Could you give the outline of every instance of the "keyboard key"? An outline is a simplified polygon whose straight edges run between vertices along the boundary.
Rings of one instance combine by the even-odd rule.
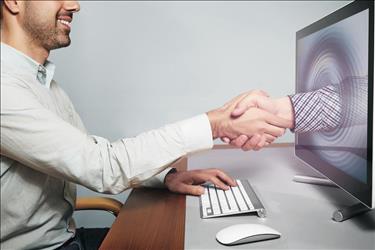
[[[211,207],[207,208],[206,207],[206,212],[208,216],[213,215],[213,213]]]
[[[232,187],[233,192],[236,200],[239,206],[241,211],[244,210],[248,210],[248,208],[241,194],[239,189],[237,188],[239,187]]]
[[[239,210],[237,204],[235,200],[232,192],[230,188],[229,190],[224,191],[225,194],[228,200],[229,204],[228,203],[230,211],[231,212],[238,212]]]
[[[225,196],[224,191],[220,189],[217,189],[217,192],[220,203],[222,210],[223,213],[229,213],[230,211],[229,207],[228,206],[227,200]]]
[[[201,195],[201,202],[203,214],[203,216],[206,216],[210,214],[211,213],[212,215],[211,205],[209,200],[208,193],[208,188],[205,188],[205,191],[203,195]],[[210,210],[211,212],[209,212]]]
[[[237,180],[237,182],[238,186],[242,193],[244,197],[247,204],[252,211],[254,209],[254,207],[251,201],[244,188],[240,180]]]
[[[219,202],[217,198],[216,192],[214,187],[209,187],[209,193],[211,201],[211,205],[213,210],[213,213],[216,215],[221,213],[219,205]]]

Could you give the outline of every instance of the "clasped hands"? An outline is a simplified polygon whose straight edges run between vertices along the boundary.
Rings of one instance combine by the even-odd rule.
[[[237,147],[241,148],[246,151],[249,150],[258,150],[271,143],[277,138],[283,135],[286,129],[294,127],[294,119],[292,106],[289,97],[285,97],[277,99],[271,99],[265,91],[257,90],[253,90],[242,94],[233,99],[220,108],[207,113],[211,124],[213,139],[220,138],[225,142]]]
[[[294,127],[294,118],[293,109],[289,97],[285,97],[277,99],[271,99],[265,91],[253,90],[238,96],[227,103],[222,107],[207,113],[211,125],[212,135],[213,139],[220,138],[225,142],[229,143],[244,150],[258,150],[274,141],[275,139],[284,134],[286,129]],[[206,182],[210,182],[224,190],[229,189],[229,186],[236,186],[236,182],[227,174],[223,171],[219,169],[201,169],[203,170],[184,171],[180,171],[168,174],[165,178],[165,184],[170,191],[180,193],[195,195],[200,195],[204,193],[204,188],[200,185]]]

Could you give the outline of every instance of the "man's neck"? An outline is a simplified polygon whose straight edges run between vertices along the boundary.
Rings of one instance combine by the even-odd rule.
[[[36,44],[23,34],[21,33],[15,34],[13,31],[12,35],[11,35],[2,29],[1,30],[1,42],[6,44],[14,48],[28,56],[43,66],[46,61],[49,55],[49,51],[44,48],[43,47]]]

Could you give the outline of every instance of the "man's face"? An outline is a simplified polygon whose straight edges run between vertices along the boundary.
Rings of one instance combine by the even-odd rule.
[[[33,42],[49,51],[55,49],[69,46],[71,41],[69,36],[71,29],[71,24],[74,13],[79,11],[79,5],[77,1],[29,1],[24,1],[24,14],[21,19],[21,24],[25,32],[26,32]]]

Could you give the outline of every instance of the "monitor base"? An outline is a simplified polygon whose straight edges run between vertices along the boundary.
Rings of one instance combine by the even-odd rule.
[[[337,222],[341,222],[351,218],[357,215],[370,211],[370,209],[361,203],[358,203],[353,205],[347,206],[345,206],[334,211],[331,219]],[[328,179],[324,178],[315,177],[309,176],[295,175],[293,179],[293,181],[303,183],[318,185],[322,185],[331,187],[335,187],[337,188],[338,186]]]
[[[349,206],[347,206],[340,208],[333,212],[332,219],[333,220],[337,222],[341,222],[351,218],[357,215],[368,212],[370,209],[361,203],[359,203]]]
[[[299,175],[295,175],[293,179],[293,181],[301,183],[304,183],[317,185],[321,185],[333,187],[337,187],[338,186],[331,181],[329,179],[317,177],[307,176]]]

